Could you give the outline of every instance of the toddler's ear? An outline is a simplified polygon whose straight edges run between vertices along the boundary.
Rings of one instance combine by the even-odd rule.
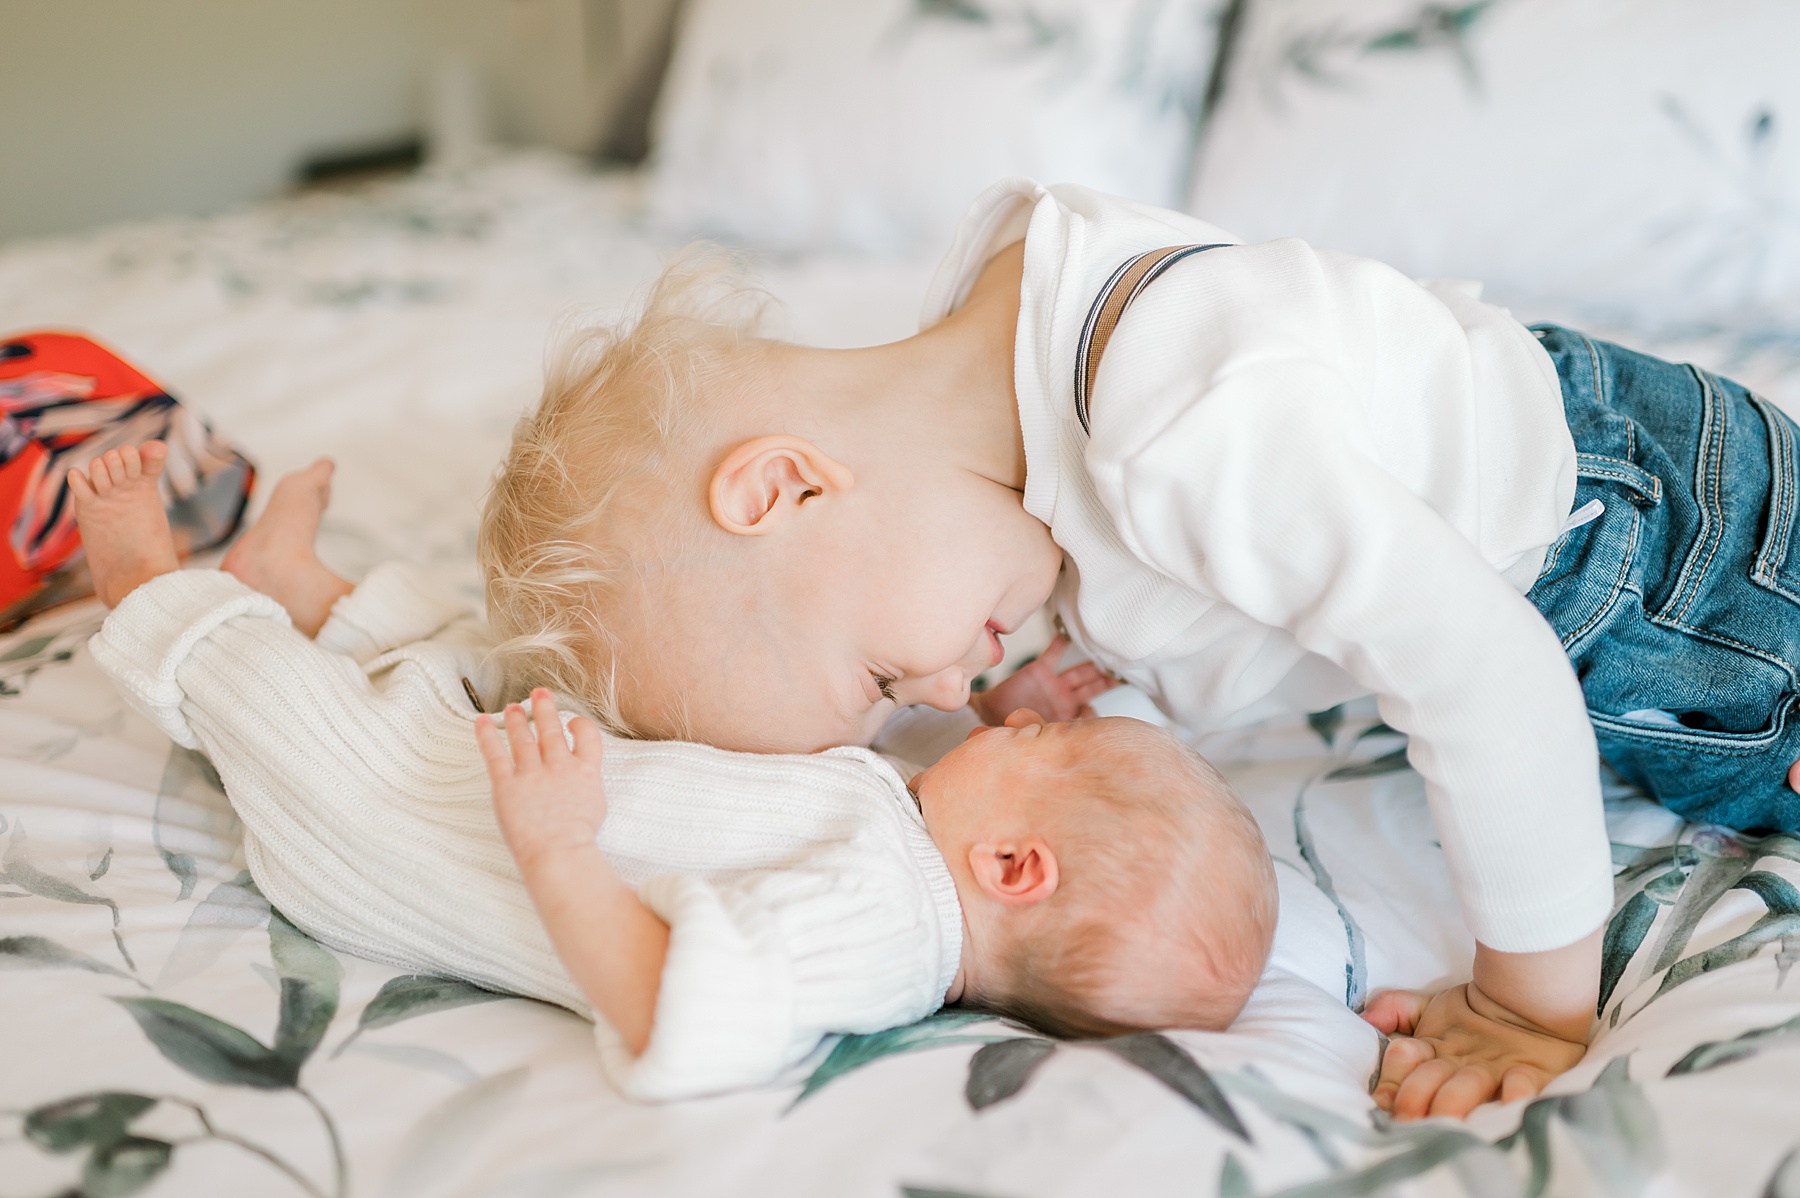
[[[739,535],[760,535],[774,530],[784,518],[812,500],[838,494],[854,487],[854,474],[807,439],[785,434],[756,437],[733,448],[716,468],[709,485],[709,508],[714,521],[725,531]]]
[[[995,901],[1007,906],[1029,906],[1048,899],[1055,891],[1059,882],[1059,865],[1051,848],[1041,838],[1030,837],[1019,840],[995,844],[977,844],[969,849],[969,864],[973,877],[982,891]]]

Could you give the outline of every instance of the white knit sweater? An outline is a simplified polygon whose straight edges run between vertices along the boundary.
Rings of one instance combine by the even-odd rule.
[[[593,1014],[557,960],[500,838],[461,680],[479,668],[482,632],[465,611],[431,596],[404,567],[384,566],[338,603],[316,642],[297,633],[278,604],[218,571],[187,570],[160,577],[126,597],[91,642],[92,654],[129,700],[178,742],[209,754],[245,827],[246,858],[259,887],[290,920],[331,946],[419,971],[445,973]],[[917,1020],[940,1005],[961,959],[963,921],[953,882],[899,774],[876,754],[855,748],[799,757],[737,754],[689,744],[607,740],[604,770],[609,804],[600,847],[672,931],[650,1045],[635,1060],[604,1024],[596,1024],[603,1062],[627,1095],[657,1101],[767,1082],[811,1051],[825,1033],[873,1031]]]
[[[1050,527],[1068,562],[1054,605],[1083,651],[1146,691],[1190,730],[1279,706],[1311,712],[1372,691],[1387,722],[1406,732],[1472,932],[1493,949],[1524,952],[1567,945],[1601,925],[1611,907],[1610,857],[1600,801],[1596,748],[1580,688],[1555,634],[1524,596],[1569,514],[1576,482],[1574,449],[1550,358],[1510,313],[1478,302],[1457,285],[1419,284],[1378,263],[1286,240],[1250,245],[1199,219],[1074,188],[1013,179],[996,184],[973,205],[926,298],[927,327],[956,309],[992,252],[1024,237],[1024,266],[1014,376],[1027,465],[1024,505]],[[1087,433],[1073,412],[1074,372],[1082,326],[1104,281],[1129,258],[1159,246],[1228,243],[1189,258],[1149,285],[1126,312],[1101,361]]]

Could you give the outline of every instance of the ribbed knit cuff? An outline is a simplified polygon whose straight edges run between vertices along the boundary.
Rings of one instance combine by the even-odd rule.
[[[941,1006],[960,967],[963,948],[963,911],[954,880],[941,852],[921,820],[905,823],[903,832],[912,856],[924,877],[938,919],[939,941],[938,973],[933,1007]]]
[[[635,1059],[611,1029],[599,1022],[596,1033],[603,1066],[622,1093],[639,1101],[667,1101],[769,1082],[795,1057],[794,984],[786,954],[774,928],[756,927],[755,911],[728,910],[719,893],[701,879],[670,873],[653,879],[641,888],[641,898],[670,928],[670,940],[657,1001],[651,1041]]]
[[[1544,887],[1525,894],[1513,894],[1511,902],[1480,907],[1464,896],[1464,914],[1471,932],[1480,943],[1498,952],[1517,953],[1551,951],[1577,942],[1606,923],[1614,902],[1610,856],[1580,865],[1570,865],[1562,877],[1569,887]]]
[[[220,625],[239,616],[273,619],[290,626],[288,614],[276,600],[250,589],[230,575],[216,570],[188,569],[163,575],[133,590],[108,617],[100,631],[89,642],[89,649],[100,668],[113,680],[127,701],[184,748],[200,747],[180,710],[183,694],[175,675],[185,658]]]

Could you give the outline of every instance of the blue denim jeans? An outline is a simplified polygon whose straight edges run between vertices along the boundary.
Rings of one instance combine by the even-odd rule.
[[[1740,385],[1688,365],[1672,364],[1554,326],[1533,329],[1555,362],[1578,457],[1577,516],[1597,500],[1605,510],[1555,541],[1528,596],[1557,631],[1581,682],[1601,753],[1623,776],[1684,817],[1746,829],[1800,830],[1800,797],[1784,783],[1800,747],[1800,425]]]

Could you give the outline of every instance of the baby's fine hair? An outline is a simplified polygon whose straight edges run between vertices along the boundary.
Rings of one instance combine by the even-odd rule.
[[[614,323],[569,321],[553,339],[541,400],[515,424],[511,445],[485,500],[476,550],[484,574],[488,615],[508,700],[534,685],[546,685],[579,701],[609,730],[622,736],[643,736],[621,705],[621,688],[630,684],[614,624],[650,568],[668,568],[697,544],[705,505],[686,493],[694,443],[708,426],[711,404],[729,393],[727,361],[757,334],[770,304],[768,294],[752,282],[741,259],[714,246],[692,245],[669,263],[634,315]],[[680,732],[681,713],[665,713]]]
[[[1139,720],[1111,720],[1107,746],[1062,781],[1062,809],[1054,819],[1061,868],[1058,889],[1004,951],[1001,991],[977,995],[969,1005],[981,1006],[1065,1039],[1109,1037],[1170,1026],[1222,1030],[1234,1020],[1264,970],[1279,910],[1275,874],[1259,826],[1227,781],[1210,762],[1165,730]],[[1147,971],[1184,980],[1184,986],[1141,985]],[[1134,989],[1167,997],[1173,989],[1183,996],[1177,1003],[1141,1001]],[[1144,959],[1147,948],[1163,953],[1160,960]]]

